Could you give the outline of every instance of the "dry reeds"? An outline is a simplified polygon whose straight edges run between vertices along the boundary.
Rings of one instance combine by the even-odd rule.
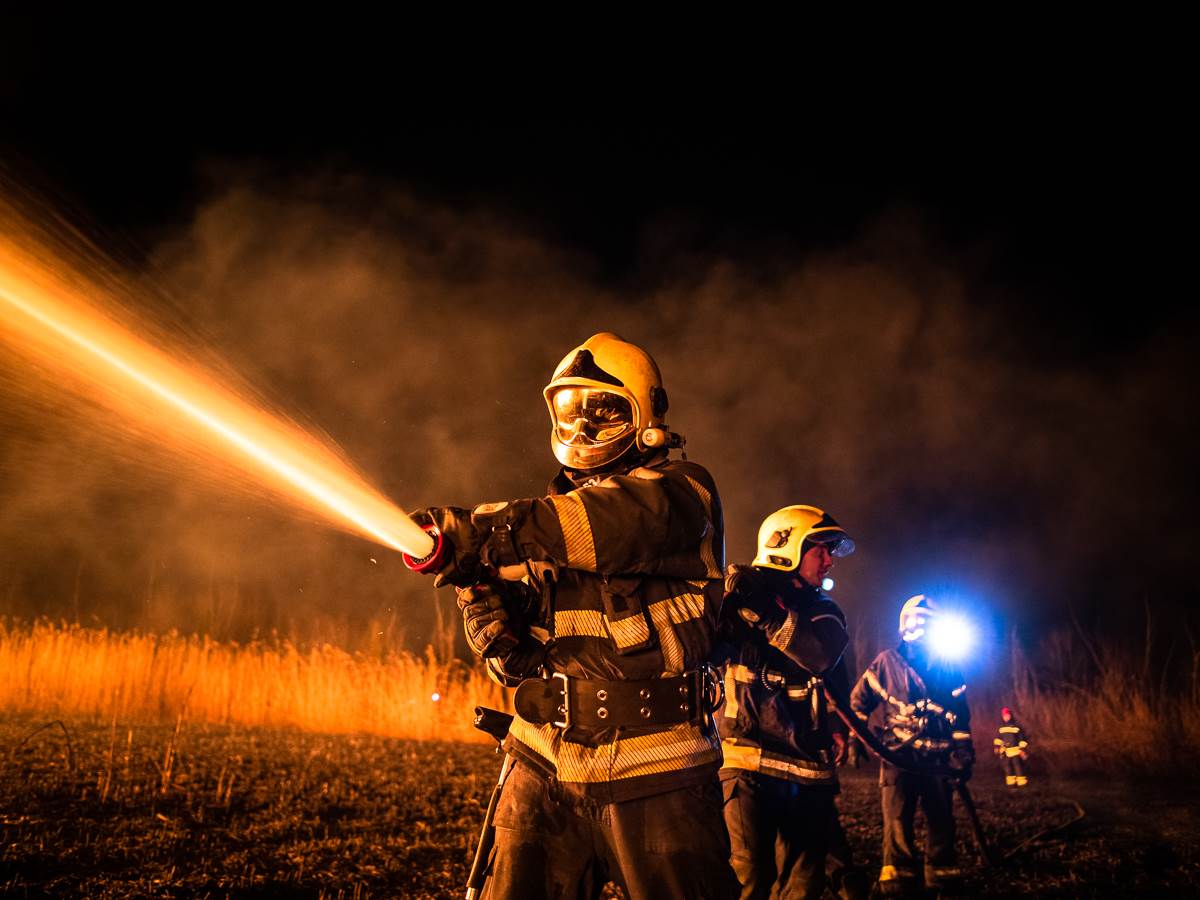
[[[1191,660],[1185,660],[1156,647],[1152,622],[1148,611],[1143,645],[1091,639],[1081,629],[1056,631],[1042,639],[1032,661],[1014,637],[1011,641],[1011,688],[1002,694],[1001,701],[1014,708],[1035,741],[1034,751],[1052,756],[1064,769],[1101,769],[1152,772],[1177,766],[1182,757],[1194,757],[1200,744],[1200,654],[1194,647]]]
[[[43,715],[82,716],[102,721],[175,721],[181,715],[191,722],[293,728],[326,733],[365,733],[415,739],[488,740],[471,726],[475,705],[508,708],[504,692],[479,670],[456,660],[441,658],[431,648],[422,656],[394,652],[378,658],[349,653],[328,644],[304,650],[285,640],[240,644],[217,642],[205,637],[114,632],[41,622],[27,625],[0,623],[0,710]]]

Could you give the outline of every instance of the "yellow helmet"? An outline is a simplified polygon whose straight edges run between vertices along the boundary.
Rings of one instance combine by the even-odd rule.
[[[682,445],[682,438],[667,431],[664,422],[668,402],[659,370],[652,357],[639,347],[611,333],[598,333],[568,353],[559,364],[543,393],[552,419],[551,446],[556,457],[565,467],[581,470],[595,469],[614,461],[634,445],[640,450]]]
[[[758,550],[753,566],[789,572],[795,571],[800,564],[805,542],[829,544],[829,553],[836,557],[845,557],[855,550],[855,543],[830,515],[818,508],[806,505],[791,505],[774,512],[763,521],[758,534]]]

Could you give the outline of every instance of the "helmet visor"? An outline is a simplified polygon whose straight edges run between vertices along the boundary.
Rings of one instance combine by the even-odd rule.
[[[831,556],[838,558],[846,557],[855,551],[855,542],[843,532],[833,531],[809,535],[809,540],[826,546]]]
[[[626,397],[611,391],[588,387],[566,386],[554,391],[550,398],[555,442],[563,451],[565,464],[578,468],[592,468],[614,458],[630,445],[635,434],[634,410]]]

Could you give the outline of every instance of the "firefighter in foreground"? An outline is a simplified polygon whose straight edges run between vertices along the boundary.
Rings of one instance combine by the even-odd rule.
[[[900,645],[879,654],[856,684],[850,699],[853,710],[867,721],[886,747],[902,755],[915,766],[936,765],[953,767],[961,773],[958,780],[968,780],[975,761],[966,688],[958,667],[935,653],[934,642],[941,614],[936,601],[920,594],[907,600],[900,614]],[[914,834],[914,816],[919,802],[926,821],[925,885],[932,889],[954,889],[961,878],[955,847],[955,825],[952,807],[954,781],[947,777],[914,774],[881,761],[881,793],[883,820],[882,866],[878,884],[884,894],[902,894],[919,889],[920,883]]]
[[[995,753],[1002,757],[1005,773],[1006,785],[1013,788],[1025,787],[1028,783],[1025,764],[1027,757],[1028,741],[1022,728],[1016,721],[1010,708],[1004,707],[1001,711],[1001,722],[998,729],[998,736],[994,740]]]
[[[720,898],[737,896],[717,774],[722,753],[711,717],[717,686],[708,666],[723,594],[723,519],[718,493],[708,471],[695,463],[669,458],[669,448],[683,444],[665,425],[668,404],[658,368],[648,353],[610,333],[597,334],[565,356],[544,391],[552,422],[551,447],[562,467],[544,498],[489,503],[471,509],[431,508],[423,513],[454,546],[454,559],[440,572],[439,582],[471,585],[458,593],[468,641],[495,680],[515,689],[515,717],[504,747],[515,759],[496,808],[494,854],[484,896],[510,898],[593,897],[610,878],[623,886],[629,898]],[[487,574],[518,563],[528,572],[524,583],[489,580]]]
[[[751,566],[729,567],[717,654],[724,685],[724,700],[716,715],[725,753],[721,777],[734,866],[745,898],[820,898],[824,888],[827,845],[836,816],[834,797],[837,791],[834,744],[827,716],[822,677],[837,666],[848,641],[844,614],[820,586],[834,559],[853,552],[854,543],[830,515],[812,506],[788,506],[768,516],[759,529],[757,554]]]

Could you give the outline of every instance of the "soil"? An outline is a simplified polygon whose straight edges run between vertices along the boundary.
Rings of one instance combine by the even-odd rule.
[[[13,897],[180,898],[271,897],[323,898],[461,897],[472,849],[501,758],[488,746],[189,725],[174,727],[64,723],[9,718],[0,721],[0,891]],[[1029,788],[1006,789],[998,765],[988,757],[970,785],[988,839],[997,855],[1013,854],[996,868],[981,867],[966,816],[958,812],[961,859],[970,866],[967,896],[1100,896],[1196,895],[1200,889],[1200,787],[1192,777],[1135,781],[1105,773],[1060,779],[1035,767]],[[874,875],[879,864],[880,821],[876,771],[871,764],[842,771],[841,815],[858,862]],[[1077,818],[1076,802],[1085,814],[1081,820],[1021,846],[1031,837]]]

